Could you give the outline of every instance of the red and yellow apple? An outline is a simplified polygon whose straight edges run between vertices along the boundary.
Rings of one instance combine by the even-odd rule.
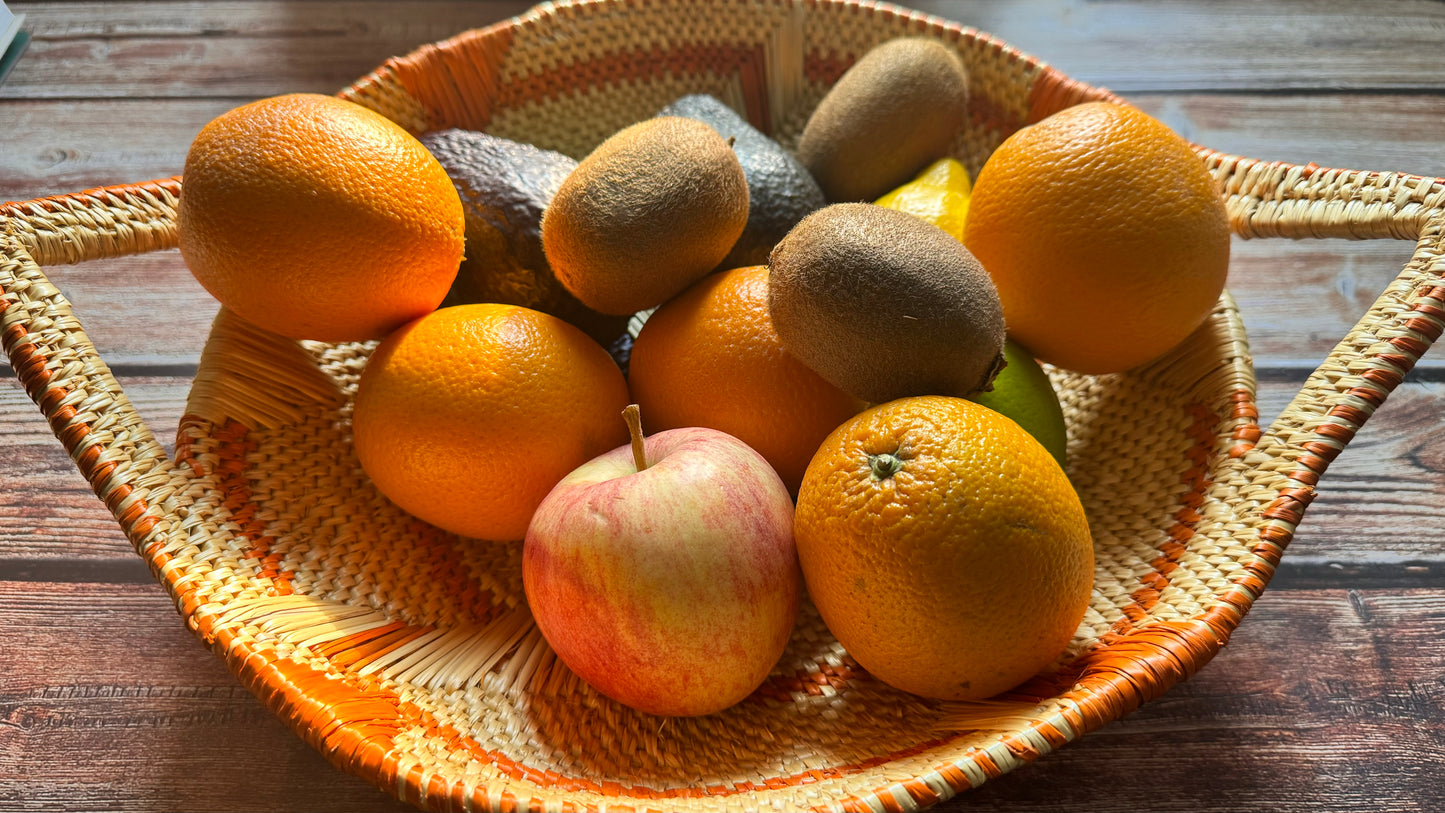
[[[674,716],[708,715],[741,701],[764,681],[789,641],[797,613],[802,580],[792,533],[793,502],[781,479],[760,454],[730,435],[712,429],[688,428],[664,431],[643,440],[634,428],[635,443],[594,458],[560,481],[537,509],[526,534],[522,576],[529,606],[545,638],[565,664],[604,695],[645,713]]]

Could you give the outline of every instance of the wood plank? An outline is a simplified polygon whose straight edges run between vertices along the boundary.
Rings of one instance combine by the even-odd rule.
[[[0,153],[0,200],[15,201],[73,192],[96,187],[137,182],[181,174],[189,144],[207,122],[247,100],[229,99],[185,99],[146,101],[130,99],[84,101],[0,101],[7,122],[6,149]]]
[[[108,577],[131,581],[148,579],[143,566],[118,525],[79,472],[49,428],[38,408],[32,403],[12,376],[0,381],[0,444],[7,450],[0,465],[0,492],[8,496],[0,503],[0,568],[1,578],[16,578],[14,571],[25,563],[124,562],[123,569],[108,571]],[[122,378],[118,379],[132,403],[169,453],[174,447],[174,438],[190,383],[184,378]]]
[[[1320,363],[1406,264],[1415,246],[1397,241],[1290,240],[1235,240],[1228,286],[1242,313],[1257,368],[1276,369],[1301,377]],[[218,305],[192,277],[176,251],[169,251],[46,268],[47,276],[67,295],[78,318],[105,361],[117,369],[135,375],[159,368],[178,369],[196,364]],[[1428,370],[1445,365],[1435,354],[1428,354],[1420,365]]]
[[[219,305],[190,274],[177,250],[172,250],[45,268],[46,277],[59,288],[71,304],[73,312],[100,355],[117,374],[154,374],[192,369],[199,359]]]
[[[187,629],[158,585],[59,585],[0,583],[0,648],[5,666],[0,672],[0,787],[0,807],[9,810],[396,810],[402,807],[368,784],[333,768],[264,708]]]
[[[1445,427],[1438,416],[1445,414],[1445,382],[1411,380],[1402,385],[1329,469],[1280,570],[1281,585],[1346,584],[1351,578],[1403,586],[1439,583],[1445,564],[1445,529],[1440,522],[1440,505],[1445,504]],[[104,579],[145,582],[149,577],[117,526],[51,434],[39,412],[12,377],[0,381],[0,442],[9,452],[0,462],[0,492],[10,496],[0,504],[0,579]],[[121,383],[164,447],[170,451],[189,385],[186,377],[121,377]],[[1260,387],[1260,404],[1267,417],[1277,413],[1299,389],[1300,380],[1265,380]],[[85,566],[65,576],[75,562]]]
[[[1434,124],[1445,114],[1445,97],[1220,97],[1195,95],[1186,97],[1142,97],[1140,104],[1195,140],[1224,151],[1275,160],[1314,161],[1322,164],[1445,174],[1445,159]],[[170,174],[182,166],[189,139],[209,118],[229,106],[231,101],[164,101],[165,114],[156,116],[146,103],[126,100],[76,106],[67,102],[15,102],[10,108],[20,113],[14,144],[0,159],[0,198],[21,199]],[[1238,244],[1230,285],[1245,315],[1260,366],[1322,359],[1409,256],[1408,244],[1256,241]],[[80,310],[97,314],[86,323],[109,360],[118,365],[192,363],[215,307],[173,255],[103,263],[52,272],[58,284],[70,292]],[[138,265],[132,277],[143,287],[136,299],[115,297],[105,280],[91,277],[120,262]],[[147,325],[152,300],[170,315],[162,339],[128,328],[108,336],[106,325]]]
[[[1445,390],[1440,383],[1411,381],[1400,386],[1322,477],[1317,498],[1310,505],[1281,567],[1318,568],[1322,566],[1372,565],[1377,571],[1394,572],[1400,579],[1409,578],[1412,564],[1439,561],[1445,549],[1445,532],[1440,523],[1440,506],[1445,504],[1445,425],[1440,420],[1445,411]]]
[[[1164,122],[1191,141],[1228,154],[1264,160],[1362,170],[1402,172],[1433,177],[1445,177],[1445,136],[1430,124],[1445,118],[1445,96],[1430,94],[1339,93],[1327,90],[1304,95],[1218,93],[1214,94],[1123,94],[1127,100]]]
[[[1445,685],[1438,668],[1445,656],[1445,602],[1437,591],[1384,592],[1352,591],[1267,591],[1218,657],[1193,678],[1141,710],[1024,769],[982,786],[958,810],[1076,811],[1081,810],[1185,810],[1208,813],[1244,810],[1293,811],[1362,810],[1422,813],[1436,808],[1441,786],[1437,766],[1445,756]]]
[[[33,39],[29,50],[0,89],[0,98],[184,97],[262,97],[284,92],[336,92],[388,60],[474,27],[482,27],[522,12],[533,4],[521,0],[484,0],[480,2],[230,2],[16,3],[16,11],[24,11]]]
[[[1306,88],[1413,90],[1445,86],[1445,67],[1438,58],[1445,8],[1426,0],[1394,0],[1372,4],[1368,13],[1347,0],[1258,3],[1240,0],[1201,5],[1184,0],[1096,3],[1085,0],[1019,0],[1005,4],[976,0],[913,0],[905,5],[987,31],[1085,81],[1125,92],[1193,90],[1280,90]],[[333,92],[388,59],[463,30],[509,17],[530,7],[527,2],[262,2],[89,3],[51,2],[13,4],[26,14],[35,42],[0,91],[0,98],[65,98],[144,95],[254,97],[289,91]]]
[[[1440,788],[1437,767],[1445,757],[1445,684],[1438,667],[1445,659],[1445,590],[1381,591],[1336,589],[1266,593],[1219,656],[1196,676],[1133,714],[1043,759],[937,808],[943,810],[1052,811],[1305,811],[1326,810],[1428,811]],[[158,586],[0,583],[0,651],[9,656],[0,681],[0,808],[19,809],[400,810],[363,782],[332,769],[266,712],[186,630]],[[147,755],[139,769],[134,754]]]
[[[1415,97],[1397,106],[1380,97],[1336,97],[1316,116],[1302,100],[1278,103],[1267,98],[1190,96],[1179,98],[1146,97],[1143,102],[1182,131],[1221,150],[1279,160],[1315,160],[1324,164],[1384,168],[1403,166],[1418,172],[1445,174],[1445,154],[1433,123],[1445,115],[1445,98]],[[1400,242],[1303,241],[1237,241],[1229,285],[1244,313],[1259,366],[1314,364],[1344,335],[1408,258],[1413,246]],[[176,101],[164,103],[166,115],[152,116],[142,102],[114,101],[91,106],[57,102],[13,102],[21,114],[14,147],[0,155],[1,198],[23,199],[99,185],[167,175],[183,165],[185,150],[195,131],[230,102]],[[51,269],[52,279],[68,293],[105,358],[119,366],[194,364],[216,305],[190,277],[175,252]],[[123,273],[130,286],[119,296],[108,277]],[[1365,133],[1361,122],[1374,122]]]
[[[1409,260],[1414,244],[1396,241],[1293,240],[1235,240],[1228,286],[1243,316],[1257,368],[1294,371],[1299,378],[1319,364],[1354,325]],[[193,366],[197,362],[218,304],[194,279],[175,250],[45,269],[48,277],[63,291],[102,358],[115,368],[142,375],[148,368]],[[1422,366],[1431,368],[1445,363],[1428,354]]]
[[[1412,89],[1441,87],[1445,69],[1434,56],[1441,44],[1440,26],[1445,10],[1439,4],[1414,0],[1389,0],[1363,5],[1339,0],[1256,3],[1240,0],[1202,4],[1186,0],[1109,2],[1038,0],[992,3],[982,0],[909,0],[904,4],[988,32],[1082,81],[1125,93],[1196,90],[1246,90],[1270,93],[1301,89]]]
[[[1323,360],[1406,264],[1415,246],[1401,241],[1286,240],[1235,240],[1228,287],[1242,312],[1257,368],[1305,373]],[[141,372],[149,367],[181,367],[197,363],[218,304],[192,277],[176,250],[46,268],[47,277],[63,291],[100,355],[116,369]],[[1431,353],[1421,363],[1426,369],[1444,364]],[[125,281],[118,292],[117,280]]]
[[[1274,369],[1300,377],[1318,366],[1348,333],[1409,261],[1416,245],[1402,241],[1288,240],[1274,239],[1244,240],[1234,239],[1227,287],[1240,310],[1257,370]],[[1436,362],[1428,357],[1423,366],[1432,366]]]
[[[1445,157],[1438,122],[1445,118],[1445,95],[1322,94],[1303,97],[1230,94],[1127,95],[1128,99],[1193,141],[1226,153],[1267,160],[1367,170],[1398,171],[1445,177]],[[250,98],[180,99],[97,99],[80,104],[67,100],[11,100],[2,102],[7,122],[7,148],[0,156],[0,200],[23,200],[104,185],[133,182],[180,174],[191,139],[210,119]]]

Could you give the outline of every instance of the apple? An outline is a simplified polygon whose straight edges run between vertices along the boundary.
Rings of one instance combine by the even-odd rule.
[[[524,541],[522,572],[526,598],[541,631],[560,659],[599,692],[634,709],[655,715],[692,716],[714,713],[741,701],[764,681],[789,641],[798,611],[802,577],[792,534],[793,503],[784,483],[761,455],[732,435],[706,428],[676,428],[643,439],[635,405],[625,411],[634,441],[586,462],[559,482],[536,510]]]

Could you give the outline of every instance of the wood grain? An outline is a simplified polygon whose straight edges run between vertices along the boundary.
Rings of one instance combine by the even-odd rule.
[[[484,0],[480,2],[315,2],[15,3],[15,10],[25,12],[33,38],[29,51],[0,90],[0,98],[200,97],[254,98],[281,92],[336,92],[393,56],[405,55],[420,46],[515,15],[533,4],[516,0]]]
[[[1257,366],[1263,368],[1313,369],[1348,331],[1408,260],[1415,246],[1407,242],[1322,240],[1292,242],[1273,240],[1236,241],[1228,285],[1244,316]],[[194,365],[218,306],[190,275],[175,251],[49,268],[46,275],[66,293],[92,340],[110,364],[128,370],[159,366]],[[1269,121],[1253,122],[1250,131],[1269,129]],[[125,285],[125,296],[116,296],[116,283]],[[1427,357],[1424,366],[1438,366],[1439,362]]]
[[[1303,811],[1330,810],[1433,811],[1440,777],[1424,767],[1445,760],[1445,684],[1437,665],[1445,658],[1445,590],[1382,591],[1333,589],[1266,593],[1223,652],[1194,678],[1123,720],[939,808],[945,810],[1040,811],[1163,810],[1163,793],[1172,809]],[[0,808],[20,810],[401,810],[361,781],[331,769],[246,693],[186,630],[170,604],[155,585],[0,583],[0,727],[0,765],[25,765],[23,772],[0,771]]]
[[[1329,94],[1305,97],[1229,94],[1123,95],[1194,142],[1225,153],[1266,160],[1366,170],[1398,171],[1435,177],[1445,175],[1445,160],[1435,133],[1445,114],[1445,97],[1430,95]],[[180,99],[102,99],[79,106],[67,100],[21,99],[0,101],[7,123],[7,149],[0,153],[0,200],[24,200],[111,184],[127,183],[180,174],[190,141],[208,121],[226,110],[259,96],[294,91],[281,76],[261,92],[236,98]]]
[[[332,768],[253,698],[190,633],[158,585],[0,583],[0,810],[395,810],[401,807],[372,786]]]
[[[1314,585],[1323,568],[1352,568],[1353,575],[1400,586],[1439,583],[1445,564],[1445,533],[1439,511],[1445,497],[1445,382],[1411,380],[1404,383],[1331,467],[1281,567],[1280,579],[1301,578]],[[115,523],[48,430],[40,414],[12,377],[0,381],[0,443],[8,451],[0,470],[0,492],[10,496],[0,503],[0,578],[63,578],[52,574],[74,566],[77,561],[110,563],[110,569],[79,574],[86,579],[98,572],[129,581],[149,578]],[[172,450],[175,431],[190,383],[185,377],[126,377],[119,381],[164,448]],[[1259,397],[1263,411],[1278,411],[1298,389],[1300,381],[1263,381]]]
[[[1203,94],[1124,94],[1126,98],[1193,142],[1221,152],[1263,160],[1363,170],[1404,172],[1434,177],[1445,176],[1445,155],[1441,154],[1436,126],[1445,114],[1445,97],[1435,94],[1338,93],[1334,89],[1304,95],[1219,93]]]
[[[1197,676],[1125,718],[1042,760],[941,806],[939,810],[1204,813],[1245,810],[1416,813],[1440,810],[1445,755],[1445,599],[1445,359],[1430,353],[1331,467],[1269,589],[1220,655]],[[0,782],[2,810],[404,810],[362,781],[334,770],[251,697],[195,639],[9,373],[0,382]],[[909,5],[992,33],[1081,80],[1112,88],[1194,141],[1224,152],[1268,160],[1445,176],[1445,4],[1423,0],[1312,0],[1188,2],[1184,0],[913,0]],[[19,200],[177,174],[193,134],[218,113],[254,98],[292,91],[335,92],[394,55],[527,9],[526,1],[238,0],[11,1],[26,16],[36,41],[0,89],[0,200]],[[1408,242],[1236,241],[1229,286],[1243,312],[1260,378],[1259,401],[1265,419],[1278,412],[1411,255]],[[215,306],[173,251],[48,269],[159,439],[168,449]]]
[[[1257,368],[1299,378],[1319,364],[1364,313],[1410,258],[1414,244],[1395,241],[1294,241],[1270,240],[1235,241],[1228,286],[1242,312]],[[218,305],[191,276],[177,252],[169,251],[48,268],[45,273],[65,294],[93,343],[108,364],[127,374],[141,374],[162,368],[183,372],[197,362]],[[1442,363],[1428,355],[1421,368],[1433,369]]]
[[[12,376],[0,380],[0,445],[5,451],[0,473],[0,551],[0,579],[19,578],[22,570],[49,564],[62,571],[78,562],[99,560],[124,565],[105,572],[130,582],[150,578],[117,524],[74,465],[36,407]],[[176,377],[148,378],[121,377],[119,381],[130,400],[168,452],[174,449],[174,437],[189,387],[189,379]]]
[[[1083,80],[1119,91],[1340,89],[1406,91],[1445,85],[1445,65],[1437,58],[1445,7],[1427,0],[1389,0],[1372,4],[1372,14],[1361,15],[1357,4],[1346,0],[1294,0],[1264,4],[1241,0],[1200,4],[1181,0],[1096,3],[1085,0],[1016,0],[1007,4],[980,0],[916,0],[906,5],[991,33]],[[417,46],[518,13],[530,5],[524,2],[257,2],[13,3],[26,14],[35,38],[27,55],[0,91],[0,97],[43,98],[152,97],[252,97],[274,93],[276,74],[289,76],[287,90],[333,92],[391,56],[406,54]]]
[[[45,268],[46,276],[63,292],[99,354],[118,375],[179,374],[189,377],[199,358],[219,306],[191,275],[177,250],[172,250]]]
[[[1100,811],[1183,809],[1204,813],[1246,810],[1273,811],[1364,810],[1422,812],[1437,809],[1440,777],[1430,766],[1445,758],[1445,685],[1437,667],[1444,654],[1439,636],[1445,629],[1445,602],[1438,591],[1321,590],[1266,593],[1218,657],[1193,678],[1142,709],[1025,770],[984,785],[959,810]]]
[[[983,0],[910,0],[907,5],[990,33],[1082,81],[1125,93],[1212,90],[1248,90],[1274,94],[1295,89],[1403,90],[1440,87],[1445,68],[1434,55],[1441,42],[1440,27],[1445,11],[1438,3],[1416,0],[1387,0],[1370,4],[1370,14],[1361,14],[1359,5],[1339,0],[1256,3],[1247,0],[1201,3],[1185,0],[1108,2],[1035,0],[994,3]]]
[[[1404,583],[1415,579],[1439,576],[1405,569],[1410,562],[1445,562],[1445,531],[1440,524],[1440,506],[1445,503],[1445,427],[1439,417],[1445,413],[1445,384],[1409,381],[1398,389],[1333,464],[1321,480],[1319,494],[1308,509],[1281,567],[1282,575],[1286,568],[1318,568],[1333,565],[1369,566],[1384,575],[1392,574]],[[1276,402],[1278,388],[1266,381],[1264,403]]]
[[[80,105],[64,100],[9,100],[0,102],[7,124],[7,147],[0,155],[0,200],[25,200],[110,185],[136,182],[181,174],[188,145],[207,122],[247,100],[227,99],[182,99],[149,101],[125,99],[95,101]]]
[[[1285,105],[1269,98],[1193,96],[1178,98],[1142,97],[1141,106],[1216,150],[1273,160],[1312,161],[1326,165],[1384,169],[1406,168],[1415,173],[1445,175],[1445,155],[1430,135],[1445,112],[1445,101],[1432,97],[1408,97],[1401,103],[1386,97],[1327,97],[1317,109],[1297,99]],[[1236,241],[1229,285],[1245,317],[1256,361],[1260,368],[1313,366],[1329,352],[1409,258],[1413,245],[1399,242],[1304,241]],[[21,115],[14,148],[0,154],[0,198],[22,199],[178,173],[191,137],[209,118],[230,106],[230,101],[164,101],[165,115],[154,116],[141,101],[106,101],[80,107],[64,102],[7,102]],[[49,275],[71,298],[103,356],[118,366],[194,364],[216,306],[191,278],[174,252],[53,269]],[[114,297],[110,274],[122,274],[134,288],[131,296]]]

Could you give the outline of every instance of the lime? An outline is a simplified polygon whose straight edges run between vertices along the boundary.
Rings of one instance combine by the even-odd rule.
[[[966,168],[954,158],[942,158],[930,165],[911,181],[879,198],[875,204],[915,215],[937,226],[962,241],[971,192],[971,184]]]
[[[1027,349],[1009,339],[1005,344],[1004,353],[1007,364],[994,380],[992,391],[974,394],[970,399],[1012,419],[1043,445],[1062,467],[1066,467],[1067,453],[1067,435],[1062,409],[1056,393],[1047,374]]]

